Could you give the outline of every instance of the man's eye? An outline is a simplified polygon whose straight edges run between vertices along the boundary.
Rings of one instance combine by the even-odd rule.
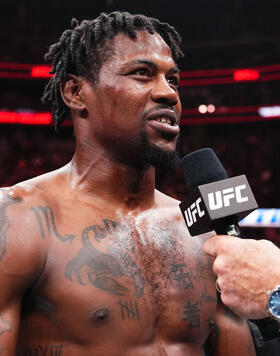
[[[146,77],[150,76],[150,74],[148,70],[149,69],[143,68],[139,68],[135,70],[131,73],[133,74],[141,76],[145,76]]]
[[[170,77],[169,76],[168,81],[171,85],[178,86],[179,86],[179,78],[177,77]]]

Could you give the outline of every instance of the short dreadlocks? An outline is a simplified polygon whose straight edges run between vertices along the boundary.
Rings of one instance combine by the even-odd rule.
[[[102,12],[95,20],[83,20],[80,24],[77,19],[72,19],[71,25],[72,29],[65,30],[57,43],[51,45],[45,56],[45,60],[53,65],[50,74],[54,74],[46,86],[42,98],[43,102],[51,104],[52,112],[56,131],[68,115],[69,110],[62,100],[60,92],[60,83],[67,78],[68,74],[72,74],[85,77],[90,80],[93,84],[97,84],[99,72],[103,63],[114,54],[111,42],[116,35],[120,33],[125,33],[129,38],[134,39],[137,37],[136,31],[145,30],[151,34],[158,33],[164,40],[170,48],[174,60],[177,61],[183,54],[180,48],[181,38],[175,28],[166,23],[162,23],[158,19],[147,17],[143,15],[133,15],[127,12],[116,12],[118,11],[107,14]]]

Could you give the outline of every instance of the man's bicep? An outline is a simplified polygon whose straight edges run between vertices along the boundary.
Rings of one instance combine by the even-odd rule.
[[[205,356],[256,356],[254,345],[248,325],[246,319],[239,317],[230,311],[230,310],[220,303],[218,307],[216,317],[216,321],[205,345]]]
[[[10,300],[6,300],[5,303],[2,297],[0,309],[0,356],[10,356],[15,354],[18,331],[20,319],[20,298],[15,297]]]
[[[19,250],[12,247],[14,246],[8,244],[8,248],[6,250],[5,255],[3,255],[0,261],[0,356],[10,356],[15,355],[16,342],[17,338],[20,321],[21,306],[22,298],[27,289],[32,283],[34,279],[34,274],[31,273],[26,254],[24,250],[21,257]],[[10,237],[8,233],[6,237]],[[29,259],[33,259],[31,255]]]
[[[39,229],[36,223],[36,217],[30,212],[30,208],[22,198],[11,190],[6,191],[0,188],[0,287],[1,285],[0,293],[3,292],[2,283],[11,283],[12,290],[26,286],[38,272],[38,268],[44,263],[45,251],[44,243],[39,236]]]
[[[22,298],[27,289],[36,281],[43,269],[44,263],[44,246],[41,240],[37,238],[37,233],[34,229],[34,219],[22,199],[6,193],[0,190],[0,356],[14,355],[19,325]]]

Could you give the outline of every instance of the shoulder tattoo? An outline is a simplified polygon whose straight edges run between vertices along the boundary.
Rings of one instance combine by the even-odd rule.
[[[18,203],[19,203],[23,200],[20,198],[14,198],[10,196],[7,194],[0,204],[0,262],[2,258],[3,258],[7,251],[7,233],[10,227],[10,223],[7,214],[7,208],[11,205]]]

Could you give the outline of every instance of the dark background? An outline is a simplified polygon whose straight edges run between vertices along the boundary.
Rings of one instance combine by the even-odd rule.
[[[175,26],[182,36],[185,57],[179,65],[183,71],[192,70],[226,68],[242,68],[266,65],[280,64],[280,0],[241,0],[145,1],[124,1],[118,0],[96,1],[70,1],[60,0],[38,1],[31,0],[19,1],[12,0],[1,3],[0,18],[0,62],[43,63],[43,57],[49,45],[58,40],[64,29],[69,28],[72,16],[80,20],[93,18],[103,11],[125,10],[134,13],[141,13],[158,18]],[[279,135],[280,121],[273,120],[265,122],[230,124],[182,125],[181,154],[185,154],[195,149],[210,146],[216,151],[230,175],[246,174],[253,189],[260,207],[272,207],[279,208],[280,183],[279,160]],[[72,128],[66,127],[59,134],[55,134],[52,127],[0,125],[0,185],[6,186],[59,167],[71,158],[74,147]],[[192,109],[203,103],[213,103],[218,107],[280,104],[280,80],[268,82],[260,82],[213,86],[185,87],[180,89],[184,108]],[[0,110],[48,110],[39,102],[46,80],[0,79]],[[180,199],[187,193],[181,172],[157,172],[157,184],[160,189]]]

